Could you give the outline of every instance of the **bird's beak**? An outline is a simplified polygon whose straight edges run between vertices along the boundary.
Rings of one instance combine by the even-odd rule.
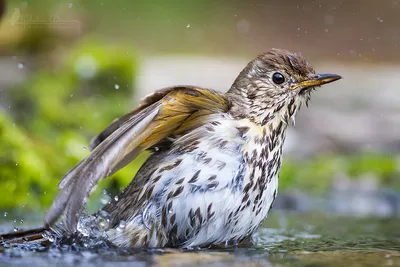
[[[308,79],[300,82],[296,84],[291,87],[291,90],[294,90],[298,88],[302,88],[302,89],[319,86],[332,82],[333,82],[342,78],[340,75],[334,74],[316,74]]]

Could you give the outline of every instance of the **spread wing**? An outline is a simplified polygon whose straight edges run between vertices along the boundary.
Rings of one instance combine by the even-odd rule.
[[[47,227],[55,223],[60,216],[66,214],[63,223],[66,230],[73,233],[76,229],[77,221],[85,206],[88,196],[100,180],[109,176],[133,160],[138,154],[162,141],[167,137],[182,134],[192,129],[199,127],[208,121],[208,117],[217,113],[226,112],[228,108],[228,101],[221,93],[203,88],[184,86],[177,86],[162,89],[145,98],[141,103],[138,108],[119,119],[115,121],[94,139],[91,144],[92,152],[65,175],[59,185],[60,191],[47,214],[45,221]]]

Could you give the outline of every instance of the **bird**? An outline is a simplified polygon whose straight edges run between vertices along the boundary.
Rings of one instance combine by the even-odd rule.
[[[116,246],[126,248],[139,247],[204,248],[214,246],[237,246],[249,239],[266,218],[277,195],[279,173],[282,162],[282,149],[288,127],[294,124],[296,115],[302,105],[308,105],[313,90],[322,85],[342,79],[338,74],[317,74],[301,53],[295,53],[282,49],[271,49],[252,59],[240,73],[226,93],[196,86],[173,86],[158,90],[144,98],[137,108],[113,122],[90,142],[91,153],[70,170],[59,183],[59,192],[47,213],[43,229],[51,229],[59,220],[65,234],[71,234],[76,232],[88,198],[98,182],[114,173],[132,161],[142,152],[151,151],[150,155],[127,187],[114,199],[93,216],[105,213],[109,216],[109,226],[105,231],[108,240]]]

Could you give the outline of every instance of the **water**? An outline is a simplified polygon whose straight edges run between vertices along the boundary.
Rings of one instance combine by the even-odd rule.
[[[0,248],[0,266],[20,266],[28,264],[32,266],[69,266],[73,265],[96,266],[204,266],[210,265],[217,266],[364,266],[400,266],[400,217],[385,218],[369,217],[360,218],[340,216],[334,216],[318,213],[291,213],[274,211],[254,237],[254,244],[249,247],[226,249],[179,250],[175,249],[129,250],[114,248],[102,239],[89,239],[85,237],[68,239],[61,245],[54,245],[50,247],[21,245],[11,248]],[[0,233],[10,229],[0,228]]]

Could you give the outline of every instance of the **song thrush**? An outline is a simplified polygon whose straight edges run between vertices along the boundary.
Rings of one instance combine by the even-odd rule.
[[[223,93],[195,86],[175,86],[159,90],[145,98],[136,109],[114,122],[91,142],[92,152],[69,172],[59,184],[60,193],[53,203],[45,219],[47,228],[51,226],[63,215],[62,225],[68,233],[76,232],[78,219],[84,209],[87,198],[98,181],[109,176],[130,162],[143,150],[150,150],[152,154],[130,183],[117,198],[102,209],[111,216],[111,228],[106,232],[110,241],[119,246],[126,247],[203,247],[227,243],[238,244],[252,234],[266,217],[277,194],[279,172],[281,165],[282,149],[288,124],[294,123],[295,116],[301,105],[309,103],[311,89],[342,78],[335,74],[316,74],[301,54],[276,49],[272,49],[251,61],[239,75],[227,93]],[[121,221],[125,221],[123,229],[116,229]]]

